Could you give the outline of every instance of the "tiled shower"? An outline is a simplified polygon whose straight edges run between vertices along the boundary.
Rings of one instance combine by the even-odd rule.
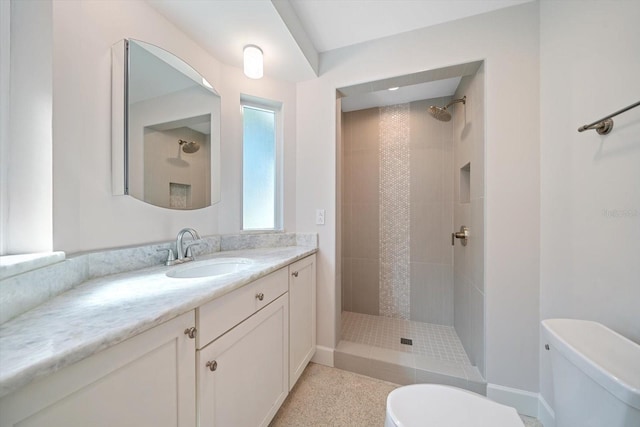
[[[484,299],[483,291],[484,218],[484,121],[483,70],[482,65],[476,74],[462,78],[454,96],[372,108],[342,113],[341,212],[342,340],[338,347],[336,366],[345,361],[340,350],[349,349],[361,354],[375,354],[378,347],[390,350],[388,361],[396,358],[400,366],[415,371],[396,371],[407,375],[388,379],[406,383],[436,381],[414,369],[431,361],[435,367],[446,366],[445,372],[470,381],[481,381],[484,374]],[[426,112],[430,104],[443,106],[454,99],[465,95],[468,103],[449,107],[453,117],[449,122],[437,121]],[[452,247],[450,234],[463,224],[470,228],[469,244],[463,247],[458,240]],[[411,339],[411,344],[401,343],[401,338]]]

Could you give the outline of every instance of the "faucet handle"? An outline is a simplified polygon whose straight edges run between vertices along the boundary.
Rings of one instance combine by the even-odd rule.
[[[163,263],[168,266],[175,264],[176,258],[172,248],[166,248],[164,249],[158,249],[157,252],[162,252],[166,251],[168,252],[166,261]]]
[[[185,250],[185,255],[184,253],[185,258],[190,258],[191,260],[195,260],[195,258],[193,255],[191,248],[192,246],[196,246],[204,244],[205,243],[200,240],[197,240],[190,242],[187,246]]]

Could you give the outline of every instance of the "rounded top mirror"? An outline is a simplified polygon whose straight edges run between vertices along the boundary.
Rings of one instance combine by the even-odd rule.
[[[115,57],[120,54],[124,55],[122,62],[124,76],[121,83],[114,80],[114,93],[119,90],[118,84],[122,85],[123,149],[117,146],[118,142],[114,141],[114,160],[121,149],[124,159],[122,192],[142,201],[165,208],[187,210],[207,207],[219,201],[220,127],[220,97],[206,79],[188,64],[170,52],[145,42],[129,39],[114,47],[114,67],[119,61]],[[113,174],[119,174],[119,169],[116,164]]]

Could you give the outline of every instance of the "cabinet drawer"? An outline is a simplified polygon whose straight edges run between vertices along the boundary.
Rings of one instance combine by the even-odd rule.
[[[202,348],[277,298],[288,290],[288,268],[285,267],[260,279],[206,304],[197,309],[196,324],[198,330],[197,339],[197,349]]]

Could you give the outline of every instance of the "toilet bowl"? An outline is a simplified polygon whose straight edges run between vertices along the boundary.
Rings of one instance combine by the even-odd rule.
[[[492,401],[485,397],[469,391],[449,386],[433,384],[416,384],[401,387],[394,390],[387,396],[385,427],[464,427],[468,426],[481,427],[523,427],[523,424],[515,409]]]

